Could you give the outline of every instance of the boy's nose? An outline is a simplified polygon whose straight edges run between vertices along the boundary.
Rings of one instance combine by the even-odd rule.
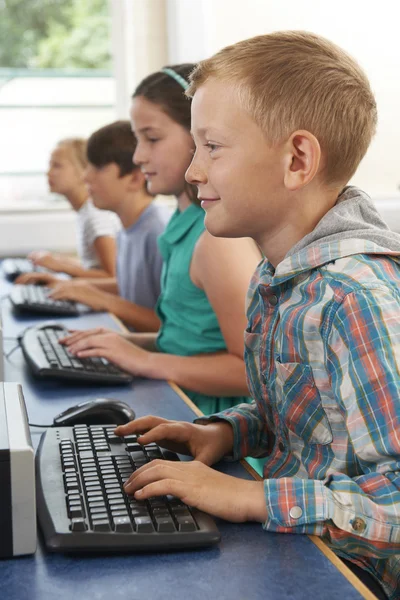
[[[203,184],[207,182],[207,177],[205,171],[200,166],[197,162],[194,155],[191,163],[188,168],[185,174],[185,178],[188,183],[195,185]]]

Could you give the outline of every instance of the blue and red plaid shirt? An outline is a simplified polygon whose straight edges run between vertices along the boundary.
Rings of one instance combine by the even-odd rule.
[[[360,239],[346,239],[304,249],[282,261],[275,270],[266,259],[259,265],[249,290],[248,305],[248,326],[245,336],[245,359],[249,386],[255,402],[234,407],[216,415],[231,422],[234,430],[234,457],[265,456],[264,487],[268,518],[263,526],[268,531],[319,535],[340,556],[350,560],[367,570],[381,582],[389,598],[400,598],[400,253],[388,251],[371,241]]]

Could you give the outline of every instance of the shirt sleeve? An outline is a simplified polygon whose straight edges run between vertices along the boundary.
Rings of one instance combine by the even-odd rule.
[[[234,431],[233,459],[238,460],[246,456],[259,457],[264,456],[268,448],[269,437],[268,432],[268,427],[265,420],[259,410],[255,401],[249,404],[241,404],[225,410],[209,417],[200,418],[195,420],[196,423],[206,423],[220,420],[224,420],[230,423]]]
[[[109,211],[98,209],[91,204],[84,226],[84,235],[86,243],[91,247],[97,238],[106,236],[115,238],[121,226],[118,217]]]
[[[264,480],[268,518],[264,525],[265,529],[272,531],[314,534],[321,536],[332,546],[342,552],[381,558],[400,553],[400,401],[399,390],[400,328],[398,292],[375,289],[348,294],[330,318],[331,324],[326,336],[327,367],[333,391],[346,419],[349,454],[353,453],[354,477],[333,471],[324,481],[288,477]]]

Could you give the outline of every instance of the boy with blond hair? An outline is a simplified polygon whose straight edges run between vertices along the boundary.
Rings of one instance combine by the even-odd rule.
[[[126,491],[141,499],[168,493],[214,515],[234,521],[258,520],[267,531],[319,535],[337,554],[373,576],[369,583],[379,597],[400,598],[400,236],[390,231],[365,193],[347,184],[367,150],[376,127],[376,104],[367,79],[355,61],[333,43],[307,32],[277,32],[234,44],[199,64],[191,77],[192,127],[197,150],[186,179],[197,186],[206,214],[205,225],[213,235],[228,237],[252,236],[267,257],[258,267],[249,290],[245,339],[245,362],[254,404],[237,406],[193,424],[173,422],[146,416],[116,430],[120,435],[143,432],[140,443],[158,442],[193,455],[196,461],[181,464],[153,462],[136,471],[126,483]],[[248,456],[265,457],[263,482],[239,480],[213,470],[208,466],[229,455],[236,459]]]

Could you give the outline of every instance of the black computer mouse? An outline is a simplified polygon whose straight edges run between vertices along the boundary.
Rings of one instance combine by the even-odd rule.
[[[123,424],[135,419],[135,414],[132,408],[124,402],[115,399],[107,398],[98,398],[93,400],[81,403],[70,408],[57,415],[53,420],[54,426],[71,426],[79,424],[95,425],[110,424],[114,424],[118,425]]]

